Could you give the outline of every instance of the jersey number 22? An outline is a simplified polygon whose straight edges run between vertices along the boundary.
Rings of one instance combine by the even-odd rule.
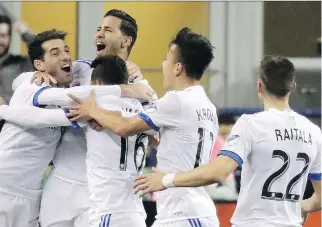
[[[309,156],[305,153],[298,153],[297,156],[297,161],[303,161],[304,163],[304,167],[300,173],[299,173],[291,179],[287,186],[285,190],[285,194],[284,192],[274,192],[270,191],[270,189],[275,180],[276,180],[282,176],[288,169],[290,164],[290,160],[289,155],[285,152],[281,150],[274,150],[273,153],[272,158],[278,158],[282,159],[284,163],[283,163],[282,167],[271,175],[265,182],[263,186],[261,198],[266,199],[268,199],[280,201],[286,200],[287,201],[295,202],[299,201],[300,195],[296,194],[292,194],[291,192],[295,184],[298,183],[303,176],[308,170],[310,160]]]

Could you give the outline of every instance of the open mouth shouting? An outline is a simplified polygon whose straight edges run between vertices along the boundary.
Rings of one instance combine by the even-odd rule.
[[[96,48],[97,52],[100,52],[105,49],[106,45],[105,44],[100,42],[96,42]]]
[[[61,68],[64,72],[69,73],[71,72],[71,66],[68,64],[65,65]]]

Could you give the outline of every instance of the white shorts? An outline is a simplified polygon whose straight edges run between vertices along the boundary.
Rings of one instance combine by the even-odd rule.
[[[0,227],[37,227],[38,223],[39,207],[40,199],[36,200],[33,200],[26,198],[9,194],[0,191]]]
[[[94,220],[90,223],[90,227],[146,227],[145,218],[143,214],[136,212],[129,212],[125,213],[118,213],[103,215],[98,219],[100,220]]]
[[[153,227],[219,227],[219,222],[217,218],[215,217],[209,217],[205,218],[201,218],[189,219],[175,221],[169,222],[161,222],[157,220],[156,220],[152,226]]]
[[[88,184],[83,185],[72,183],[70,183],[56,177],[55,175],[51,174],[48,179],[44,187],[41,203],[40,212],[39,222],[42,227],[88,227],[89,223],[88,217],[89,199]]]

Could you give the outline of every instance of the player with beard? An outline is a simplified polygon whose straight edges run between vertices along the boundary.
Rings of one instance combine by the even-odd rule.
[[[42,201],[40,216],[40,222],[42,226],[88,226],[88,216],[89,198],[87,186],[86,166],[85,162],[86,152],[86,142],[83,130],[75,130],[71,127],[67,127],[61,142],[57,149],[56,155],[53,160],[54,165],[54,169],[45,186]],[[119,10],[114,9],[107,12],[103,19],[102,24],[97,30],[95,40],[97,48],[97,56],[102,56],[110,54],[116,54],[126,61],[136,40],[137,36],[137,26],[135,20],[129,15]],[[90,84],[92,70],[90,67],[91,62],[80,60],[73,64],[72,73],[74,76],[73,81],[70,85],[71,87],[79,85],[86,85]],[[137,67],[131,63],[127,63],[128,69],[132,82],[141,79],[140,71],[137,75]],[[17,78],[13,86],[17,87],[21,80],[29,80],[30,77],[23,76],[23,78]],[[41,77],[48,75],[38,74]]]
[[[0,226],[13,227],[29,226],[33,227],[37,226],[37,220],[39,212],[39,204],[41,193],[41,183],[44,172],[52,158],[61,137],[62,131],[60,127],[45,128],[41,129],[22,128],[16,125],[9,123],[5,123],[0,138],[0,195]],[[65,44],[64,40],[66,33],[54,30],[39,33],[33,42],[29,44],[28,51],[29,55],[34,65],[35,69],[49,73],[55,78],[60,86],[68,85],[72,80],[72,76],[69,70],[72,64],[68,46]],[[38,86],[28,82],[20,85],[18,89],[14,92],[10,105],[14,107],[27,106],[33,106],[33,96],[46,87],[45,84]],[[50,106],[45,107],[50,109]]]

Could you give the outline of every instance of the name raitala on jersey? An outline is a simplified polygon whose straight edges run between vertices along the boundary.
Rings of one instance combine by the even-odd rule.
[[[279,141],[294,140],[305,143],[310,143],[308,144],[312,145],[312,140],[311,133],[306,132],[303,130],[295,128],[291,129],[285,129],[279,130],[281,129],[275,129],[276,140]]]
[[[196,111],[198,116],[198,120],[200,121],[205,120],[207,120],[215,122],[215,116],[216,116],[213,112],[212,110],[208,109],[199,109],[197,110]]]

